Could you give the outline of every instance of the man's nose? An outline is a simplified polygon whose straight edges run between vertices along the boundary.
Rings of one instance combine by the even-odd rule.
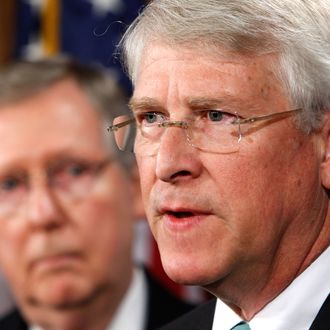
[[[49,229],[57,227],[62,223],[63,217],[59,203],[53,192],[51,190],[47,185],[38,185],[38,186],[31,188],[26,207],[26,213],[25,215],[30,224],[34,227],[43,227]]]
[[[188,141],[187,134],[187,128],[179,126],[174,126],[165,128],[159,143],[158,151],[156,157],[156,176],[161,180],[167,182],[197,177],[201,173],[202,165],[199,156],[199,151]]]

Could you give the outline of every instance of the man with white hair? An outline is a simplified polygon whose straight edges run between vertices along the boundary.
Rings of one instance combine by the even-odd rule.
[[[129,28],[122,42],[124,62],[134,85],[134,91],[130,104],[133,115],[116,119],[110,129],[114,132],[120,149],[133,146],[140,172],[143,199],[150,226],[159,248],[164,268],[170,278],[179,283],[200,285],[217,298],[163,329],[204,329],[223,330],[234,329],[303,330],[330,329],[330,247],[330,36],[330,0],[156,0],[151,2]]]

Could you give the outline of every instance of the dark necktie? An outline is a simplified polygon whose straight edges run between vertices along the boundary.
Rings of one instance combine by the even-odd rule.
[[[230,329],[233,330],[251,330],[249,326],[246,322],[241,322],[239,323],[232,328]]]

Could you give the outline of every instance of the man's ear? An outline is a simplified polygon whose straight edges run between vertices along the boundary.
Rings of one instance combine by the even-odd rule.
[[[322,141],[321,150],[321,157],[322,157],[320,169],[321,180],[322,184],[325,188],[330,189],[330,113],[328,113],[324,116],[323,120],[323,124],[320,133]]]

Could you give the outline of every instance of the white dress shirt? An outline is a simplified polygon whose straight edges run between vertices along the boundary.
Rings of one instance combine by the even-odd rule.
[[[279,295],[254,316],[249,322],[251,330],[308,330],[313,322],[317,314],[330,292],[330,283],[329,279],[330,269],[330,247],[329,247],[302,273]],[[228,330],[241,321],[241,318],[231,309],[225,304],[221,300],[217,299],[215,314],[212,330]]]
[[[133,275],[133,279],[128,290],[115,315],[111,322],[105,330],[121,330],[125,329],[134,330],[144,330],[146,320],[145,320],[147,308],[147,284],[145,276],[141,269],[135,268]],[[32,326],[29,330],[41,330],[43,329],[37,326]]]
[[[114,318],[111,323],[106,330],[121,330],[125,329],[136,330],[143,330],[145,325],[145,320],[147,308],[147,284],[145,276],[142,270],[136,268],[134,271],[133,280],[128,291],[125,296]]]

